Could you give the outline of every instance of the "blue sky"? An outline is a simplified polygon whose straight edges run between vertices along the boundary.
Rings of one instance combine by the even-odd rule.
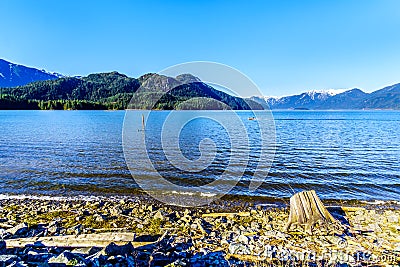
[[[58,72],[68,75],[78,75],[115,70],[136,77],[148,72],[156,72],[172,65],[190,61],[213,61],[229,65],[248,75],[260,88],[264,95],[287,95],[313,89],[352,88],[357,87],[369,92],[400,81],[400,0],[377,0],[287,1],[283,0],[269,1],[221,1],[215,0],[193,1],[98,1],[0,0],[0,57],[13,62]]]

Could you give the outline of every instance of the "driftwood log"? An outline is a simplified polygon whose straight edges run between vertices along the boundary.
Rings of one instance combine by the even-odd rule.
[[[293,224],[301,225],[305,226],[305,230],[310,234],[312,234],[313,227],[318,223],[320,226],[324,225],[329,226],[329,225],[338,223],[329,212],[319,198],[314,190],[309,191],[304,191],[297,193],[290,198],[290,212],[288,222],[285,228],[285,231],[288,231]]]
[[[71,247],[76,248],[91,247],[95,246],[100,247],[104,247],[112,242],[118,245],[123,245],[129,242],[131,242],[134,247],[139,247],[149,245],[156,243],[157,242],[134,242],[135,234],[133,233],[101,233],[99,234],[94,234],[72,235],[60,236],[38,237],[26,238],[8,239],[4,240],[6,243],[6,247],[24,247],[28,245],[40,244],[46,246]]]

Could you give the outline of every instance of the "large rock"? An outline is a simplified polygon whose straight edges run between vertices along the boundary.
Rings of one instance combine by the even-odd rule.
[[[98,247],[86,247],[84,248],[77,248],[72,250],[71,253],[82,255],[92,255],[100,251],[102,249]]]
[[[107,262],[113,265],[114,266],[118,264],[122,265],[126,265],[126,260],[125,256],[119,255],[117,256],[112,256],[108,257]]]
[[[29,251],[23,258],[24,261],[30,263],[41,263],[46,262],[51,258],[55,256],[54,254],[50,253],[39,253],[35,251]]]
[[[86,256],[86,260],[90,261],[90,264],[93,266],[101,266],[105,265],[107,259],[107,255],[106,257],[105,253],[104,249],[103,249],[98,252],[94,254],[87,257]]]
[[[14,236],[21,236],[26,234],[29,230],[28,225],[26,223],[22,223],[17,225],[16,226],[11,228],[6,231]]]
[[[131,242],[128,242],[127,244],[119,246],[114,243],[110,243],[105,249],[105,251],[106,255],[110,256],[125,255],[129,255],[133,253],[134,252],[134,248]]]
[[[19,260],[18,256],[14,255],[0,255],[0,266],[7,266],[13,263],[14,262],[20,261]]]
[[[86,264],[86,260],[80,256],[76,254],[66,251],[55,257],[53,257],[48,260],[49,265],[50,264],[53,263],[57,264],[76,265]]]

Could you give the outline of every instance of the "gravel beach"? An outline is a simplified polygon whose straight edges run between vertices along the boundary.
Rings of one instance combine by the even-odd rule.
[[[227,201],[200,208],[186,208],[163,205],[145,197],[123,198],[66,198],[7,196],[0,199],[0,266],[296,266],[377,266],[398,265],[400,261],[400,209],[390,203],[352,207],[327,205],[330,212],[339,223],[334,226],[314,227],[311,235],[300,225],[293,227],[288,231],[283,231],[289,215],[289,207],[276,207],[259,203],[245,202],[240,205],[232,205]]]

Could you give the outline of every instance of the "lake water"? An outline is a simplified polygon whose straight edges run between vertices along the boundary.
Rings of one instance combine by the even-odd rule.
[[[242,111],[237,113],[248,131],[250,154],[243,176],[230,194],[240,196],[261,196],[277,199],[290,197],[295,192],[313,188],[322,199],[387,200],[400,200],[400,112],[396,111],[273,111],[276,132],[276,150],[273,163],[265,182],[254,192],[249,191],[248,186],[253,170],[264,163],[258,162],[260,141],[258,135],[257,121],[247,120],[254,114]],[[140,192],[125,162],[122,143],[122,133],[125,111],[0,111],[0,194],[90,195],[128,195]],[[229,164],[233,147],[230,142],[241,142],[240,138],[228,134],[226,129],[216,122],[205,117],[217,114],[221,121],[228,123],[232,116],[220,111],[202,111],[203,118],[191,121],[182,130],[179,142],[182,155],[189,160],[197,160],[201,155],[198,144],[206,137],[216,144],[216,153],[208,168],[197,172],[183,171],[168,162],[160,144],[160,136],[156,134],[169,112],[153,111],[148,123],[155,129],[146,129],[146,139],[151,161],[158,172],[174,183],[194,186],[203,185],[218,178]],[[131,171],[138,177],[152,178],[145,169],[138,168]],[[242,174],[243,165],[230,169],[228,177],[235,177]],[[194,112],[185,111],[180,113],[183,117]],[[262,120],[263,112],[256,114]],[[143,112],[136,111],[139,118]],[[168,191],[168,187],[157,189]],[[142,125],[138,119],[138,128]]]

